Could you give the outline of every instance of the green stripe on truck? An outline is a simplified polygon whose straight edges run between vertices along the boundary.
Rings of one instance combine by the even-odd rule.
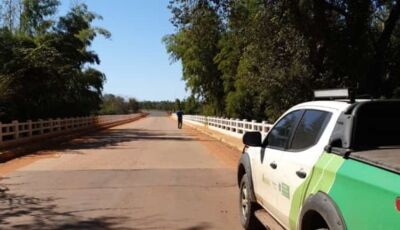
[[[332,186],[335,180],[336,174],[338,170],[342,165],[344,161],[342,157],[333,154],[323,153],[310,174],[306,179],[303,184],[297,188],[293,195],[293,198],[289,217],[290,229],[297,230],[297,224],[302,205],[306,197],[319,191],[323,192],[328,193]]]
[[[350,159],[346,160],[342,157],[334,154],[324,153],[317,162],[311,174],[300,187],[296,189],[291,206],[290,217],[290,229],[297,230],[299,216],[303,202],[310,195],[319,192],[324,192],[328,194],[337,205],[343,217],[348,230],[389,229],[400,230],[400,212],[396,211],[395,202],[396,198],[400,195],[400,175]]]

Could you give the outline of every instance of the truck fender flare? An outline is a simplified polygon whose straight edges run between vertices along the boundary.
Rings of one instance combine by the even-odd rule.
[[[250,199],[255,202],[256,201],[256,197],[254,191],[253,181],[250,159],[249,155],[246,152],[242,154],[240,159],[239,161],[237,173],[237,183],[239,187],[243,175],[247,175],[251,190]]]
[[[308,214],[315,212],[319,214],[325,221],[329,229],[340,230],[346,230],[345,222],[341,213],[338,207],[334,201],[329,197],[329,195],[323,192],[319,192],[309,196],[304,203],[299,218],[298,230],[309,229],[306,227],[310,220],[308,219],[310,215]]]

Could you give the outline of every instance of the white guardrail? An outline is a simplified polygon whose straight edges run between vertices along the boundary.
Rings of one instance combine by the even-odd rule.
[[[187,122],[194,124],[207,126],[205,127],[233,136],[238,137],[242,137],[245,132],[252,131],[258,131],[265,135],[269,131],[273,124],[268,124],[266,121],[258,122],[255,120],[250,121],[246,120],[235,119],[229,118],[211,117],[198,115],[183,115],[184,123]],[[176,116],[175,113],[171,115]]]
[[[75,130],[97,126],[110,124],[127,120],[130,120],[144,115],[138,112],[138,114],[120,115],[106,115],[98,116],[82,117],[59,119],[53,119],[33,121],[29,120],[25,122],[13,121],[12,123],[2,124],[0,121],[0,146],[6,144],[14,142],[29,140],[33,138],[49,135],[56,134],[60,134]]]

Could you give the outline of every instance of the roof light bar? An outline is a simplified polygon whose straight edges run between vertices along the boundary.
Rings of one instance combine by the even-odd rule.
[[[349,93],[349,89],[331,89],[329,90],[315,90],[314,93],[314,97],[316,98],[335,99],[340,99],[349,98],[350,94]]]

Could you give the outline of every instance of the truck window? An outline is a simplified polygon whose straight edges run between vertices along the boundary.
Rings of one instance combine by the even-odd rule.
[[[272,129],[269,133],[267,141],[268,147],[275,148],[283,149],[287,148],[288,144],[292,131],[295,127],[295,126],[303,113],[303,111],[302,110],[298,110],[288,114],[279,121]]]
[[[357,150],[375,149],[376,148],[390,146],[400,146],[400,112],[399,103],[381,102],[367,104],[359,109],[355,126],[354,138],[352,147]]]
[[[313,110],[307,110],[304,114],[294,134],[290,149],[297,150],[305,149],[314,146],[318,141],[325,128],[329,121],[331,117],[331,113],[325,111]]]

